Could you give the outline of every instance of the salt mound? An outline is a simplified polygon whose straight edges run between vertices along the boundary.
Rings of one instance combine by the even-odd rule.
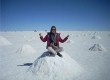
[[[90,48],[89,49],[89,50],[94,51],[106,51],[106,49],[100,44],[95,44]]]
[[[0,36],[0,46],[11,45],[12,45],[12,43],[2,36]]]
[[[92,36],[91,40],[92,39],[103,39],[99,36]]]
[[[48,52],[43,53],[38,59],[36,59],[32,65],[28,70],[28,72],[29,72],[33,73],[37,80],[72,80],[79,76],[82,72],[83,70],[83,68],[74,60],[66,53],[65,52],[61,52],[61,53],[63,56],[63,58],[60,57],[56,55],[55,57],[49,56],[48,57]]]
[[[24,45],[16,51],[17,53],[24,54],[25,53],[26,54],[31,53],[29,54],[37,52],[30,46],[31,45],[26,44]]]

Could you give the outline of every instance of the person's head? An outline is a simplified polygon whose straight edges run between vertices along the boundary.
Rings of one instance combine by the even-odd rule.
[[[52,26],[50,32],[52,33],[56,33],[56,27],[54,26]]]

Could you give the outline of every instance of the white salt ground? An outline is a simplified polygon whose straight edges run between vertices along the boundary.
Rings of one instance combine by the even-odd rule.
[[[28,72],[31,72],[32,75],[36,76],[37,80],[72,80],[76,78],[78,76],[83,72],[83,68],[74,60],[65,52],[61,52],[61,53],[63,56],[63,58],[60,57],[56,55],[55,57],[50,56],[49,57],[47,52],[46,52],[44,53],[43,54],[43,55],[39,57],[39,58],[35,60],[32,66],[30,67]]]
[[[2,36],[0,36],[0,46],[12,45],[12,43],[4,37]]]
[[[61,58],[57,56],[53,59],[53,57],[43,57],[43,58],[38,60],[38,62],[37,62],[37,58],[46,50],[45,45],[46,47],[46,43],[43,43],[39,38],[39,33],[43,33],[42,34],[44,37],[47,33],[43,31],[38,31],[37,33],[30,31],[18,31],[14,32],[0,32],[0,36],[4,37],[5,38],[13,44],[13,45],[9,46],[11,45],[5,46],[7,45],[0,46],[0,80],[37,80],[39,79],[40,80],[40,77],[39,77],[37,78],[36,72],[36,70],[34,74],[33,71],[34,73],[33,69],[41,71],[37,73],[42,73],[41,75],[45,75],[42,72],[43,71],[49,71],[48,76],[43,76],[46,77],[42,79],[46,80],[50,80],[48,79],[57,80],[63,80],[65,78],[70,78],[66,80],[76,80],[110,80],[110,75],[109,77],[110,71],[110,46],[109,41],[110,43],[110,36],[107,34],[110,34],[110,32],[108,31],[100,31],[96,33],[95,34],[95,35],[99,35],[102,39],[96,39],[92,40],[91,37],[93,36],[93,32],[95,31],[58,31],[61,33],[61,37],[63,38],[68,35],[66,34],[71,34],[68,40],[72,40],[76,43],[73,44],[69,43],[69,44],[65,42],[66,43],[61,44],[60,42],[60,46],[63,47],[66,52],[65,53],[63,58]],[[22,48],[22,46],[20,46],[24,44],[28,44],[37,51],[34,53],[36,54],[28,53],[29,51],[26,52],[22,54],[18,54],[15,52],[19,49],[17,48]],[[107,51],[93,51],[87,50],[95,44],[102,44],[103,46]],[[30,64],[35,64],[35,62],[40,64],[40,65],[44,65],[43,64],[49,67],[49,68],[46,69],[42,67],[37,68],[37,63],[34,67],[30,67],[29,63]],[[32,40],[27,42],[26,40],[30,40],[30,39],[35,36],[36,38],[35,42],[34,40]],[[61,72],[59,74],[64,72],[64,74],[60,75],[57,78],[56,73],[59,72]],[[77,37],[75,36],[79,34],[85,34],[88,36],[79,35],[81,36]],[[54,74],[50,74],[52,72],[54,72]],[[58,78],[62,77],[63,78],[59,79]],[[80,68],[84,68],[84,70],[82,69]],[[22,36],[26,35],[25,36],[25,37]],[[49,77],[50,75],[52,76],[50,77]],[[27,64],[29,65],[24,65]],[[62,70],[65,69],[64,71]],[[58,71],[53,71],[56,70]],[[74,75],[69,75],[72,74]],[[80,76],[77,75],[79,74]],[[76,79],[75,77],[76,74]],[[51,64],[51,68],[50,66]]]
[[[94,44],[93,46],[89,48],[89,50],[94,51],[106,51],[106,50],[103,45],[99,44]]]
[[[23,54],[31,54],[36,52],[34,48],[33,48],[29,45],[27,44],[25,44],[21,46],[16,52],[16,53]]]

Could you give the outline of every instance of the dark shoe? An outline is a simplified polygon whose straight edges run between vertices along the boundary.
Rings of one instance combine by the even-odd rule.
[[[60,57],[64,57],[58,52],[57,55]]]
[[[49,56],[55,57],[55,55],[53,53],[49,52]]]

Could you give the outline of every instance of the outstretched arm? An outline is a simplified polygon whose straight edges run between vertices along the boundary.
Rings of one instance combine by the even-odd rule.
[[[66,41],[68,39],[69,35],[67,35],[63,40],[60,36],[59,34],[59,41],[62,43]]]
[[[47,40],[47,35],[43,38],[44,37],[40,34],[42,33],[39,34],[41,40],[44,42],[48,41]]]

